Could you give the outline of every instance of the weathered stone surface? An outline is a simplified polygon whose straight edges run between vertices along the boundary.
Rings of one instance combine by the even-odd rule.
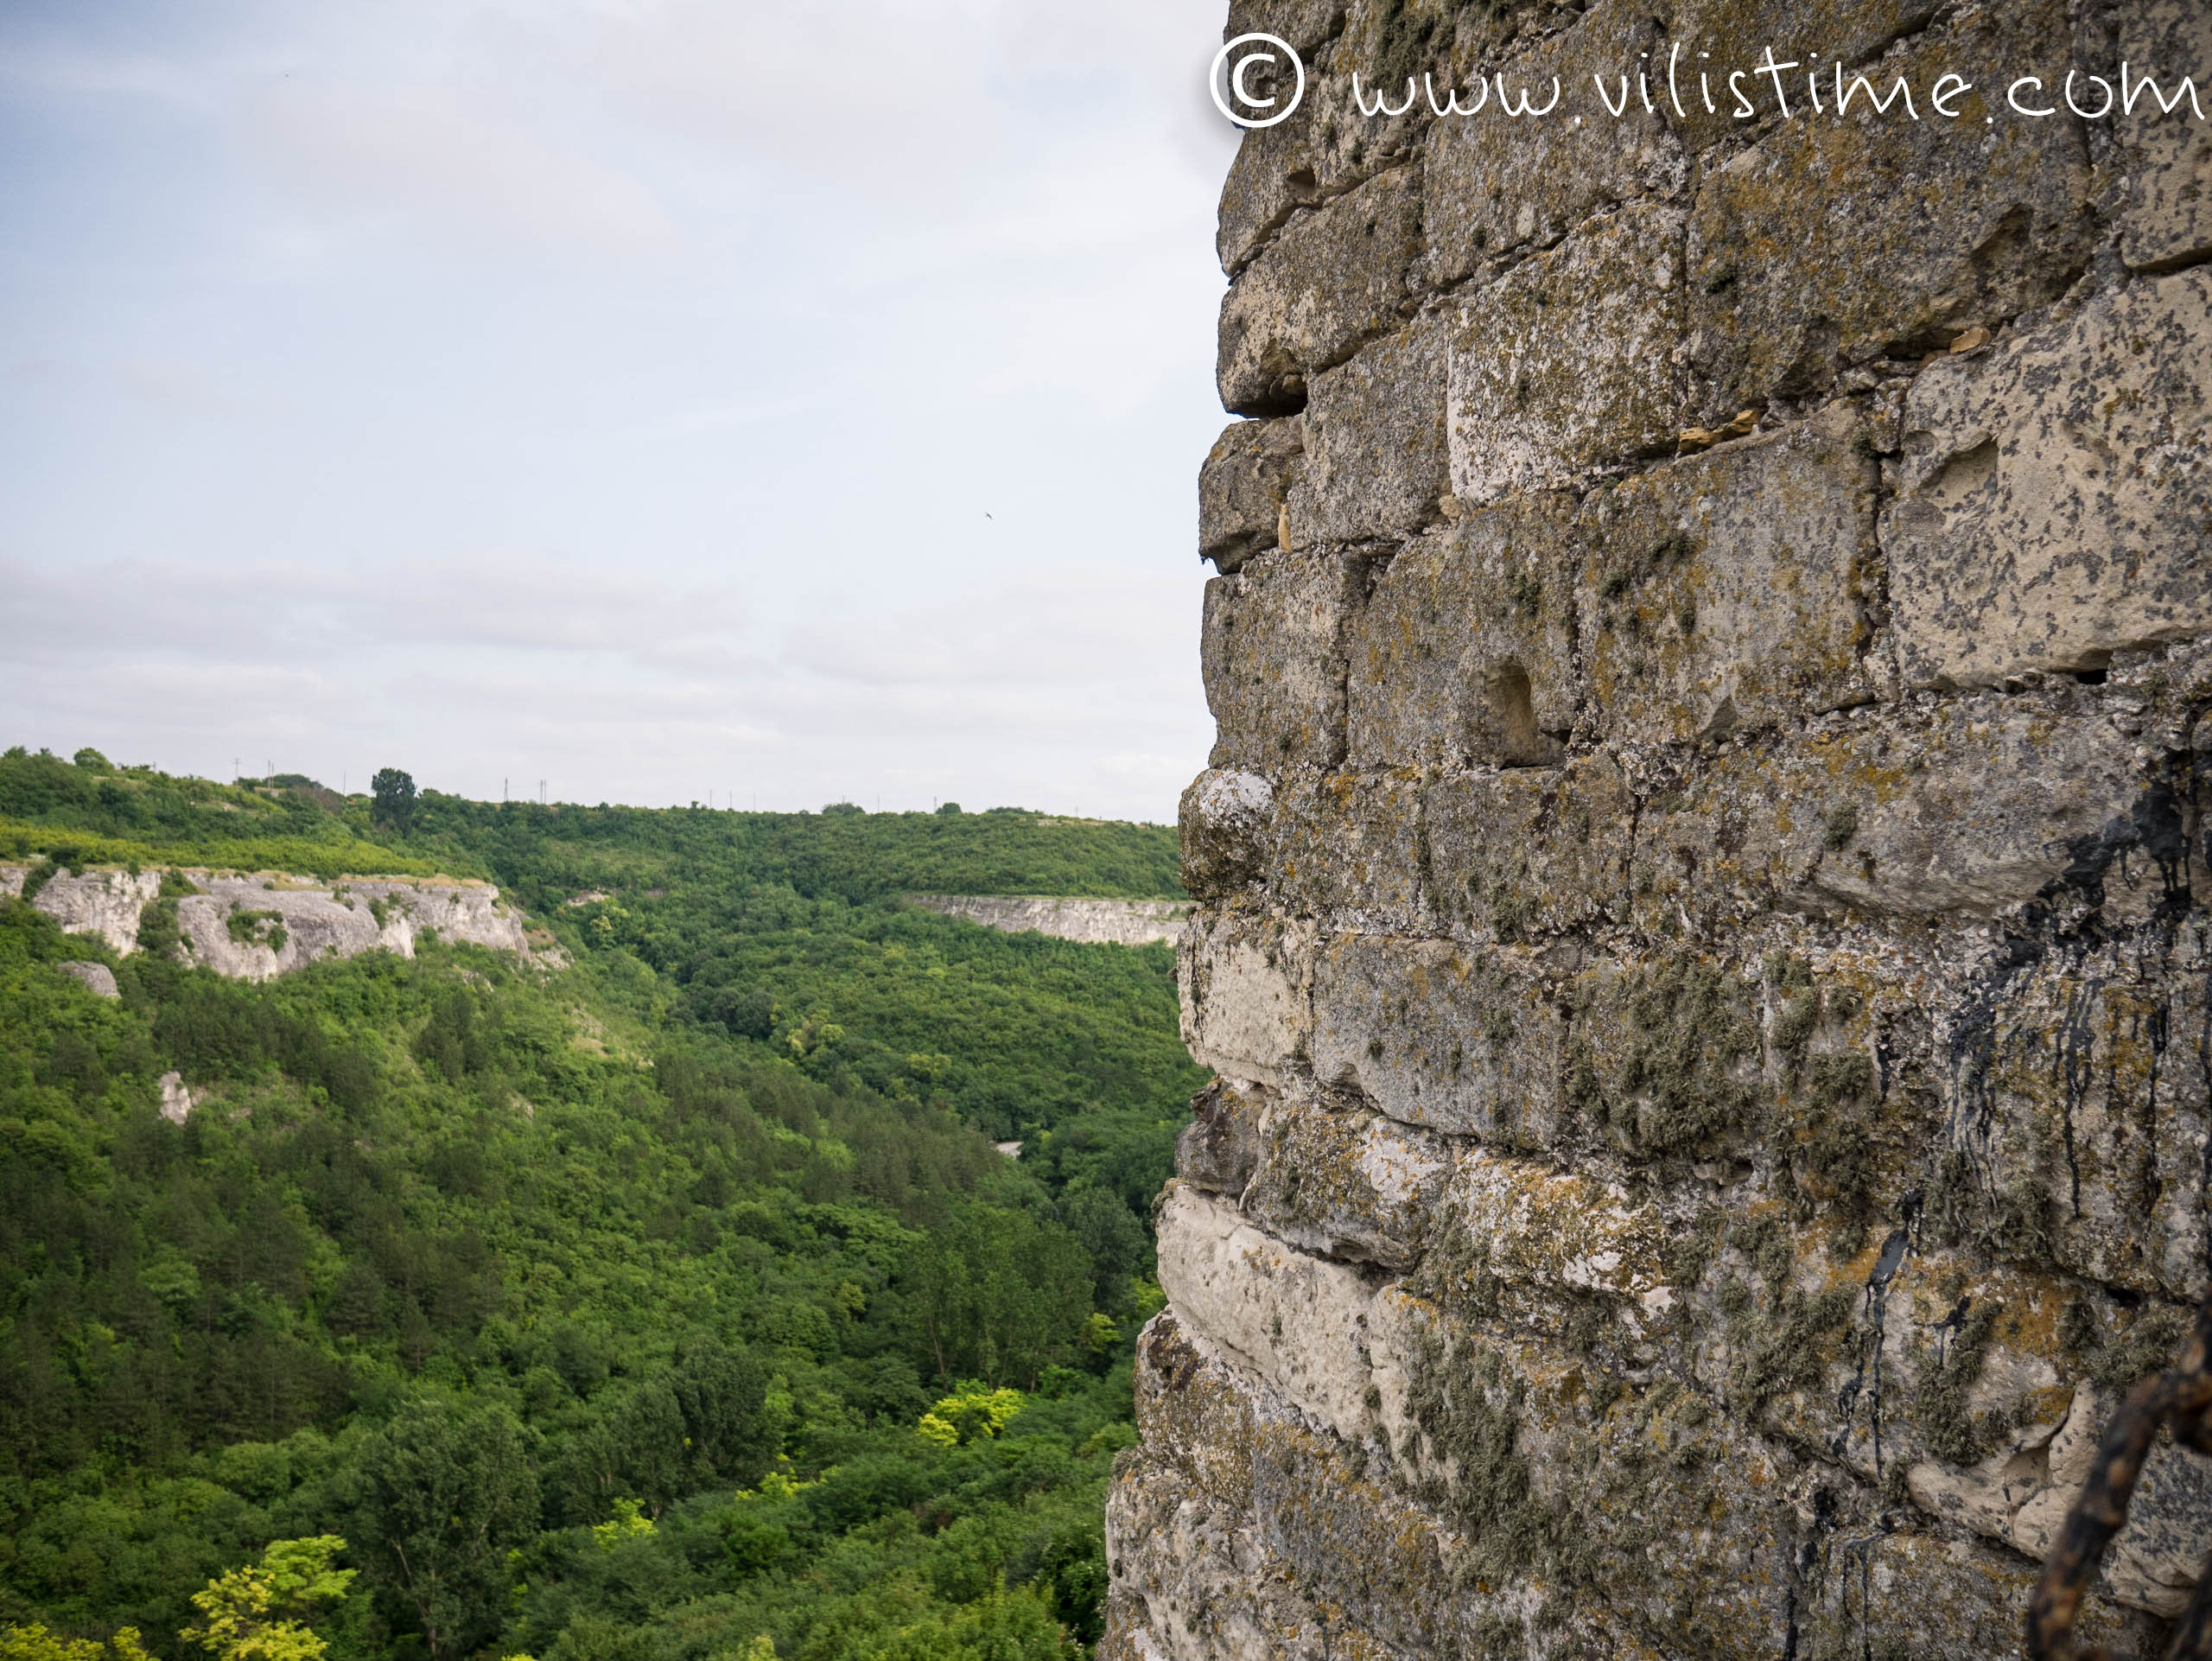
[[[1261,1120],[1255,1175],[1241,1198],[1241,1208],[1277,1238],[1325,1257],[1403,1269],[1418,1258],[1458,1153],[1440,1139],[1364,1109],[1330,1111],[1292,1097],[1275,1100]]]
[[[2212,278],[2195,271],[2140,282],[2089,301],[2077,313],[2025,329],[1986,355],[1941,364],[1922,375],[1906,402],[1904,450],[1895,496],[1881,519],[1901,670],[1910,685],[1986,686],[2036,671],[2101,671],[2115,650],[2180,640],[2212,626]]]
[[[1585,507],[1578,601],[1586,670],[1598,729],[1611,737],[1662,741],[1716,736],[1877,697],[1885,677],[1861,655],[1871,637],[1865,598],[1877,579],[1873,463],[1853,450],[1856,425],[1850,406],[1835,406],[1806,423],[1662,468],[1592,496]]]
[[[1534,766],[1557,760],[1576,718],[1580,688],[1575,652],[1579,506],[1567,493],[1537,493],[1466,512],[1454,524],[1409,544],[1395,557],[1352,624],[1348,644],[1348,753],[1354,766]]]
[[[67,934],[96,934],[118,956],[135,951],[141,911],[159,894],[162,875],[157,870],[139,873],[96,869],[79,872],[56,871],[38,890],[32,902],[35,908],[56,920]],[[24,878],[17,874],[14,891],[21,894]]]
[[[1264,777],[1248,772],[1209,770],[1187,787],[1180,801],[1179,821],[1181,874],[1185,890],[1202,899],[1219,897],[1259,877],[1264,869],[1271,838],[1274,800],[1273,788]]]
[[[2089,257],[2088,158],[2078,128],[2063,121],[1986,120],[2003,102],[1993,64],[2064,64],[2072,32],[2063,0],[2021,0],[1962,14],[1959,22],[1864,73],[1878,92],[1889,93],[1897,75],[1908,77],[1923,118],[1866,117],[1864,94],[1853,118],[1801,114],[1708,175],[1690,224],[1688,261],[1694,407],[1713,422],[1777,398],[1822,393],[1843,365],[1942,348],[1970,326],[1989,326],[2059,297]],[[1926,105],[1928,92],[1943,73],[1964,76],[1976,89],[1949,103],[1958,118],[1946,120]]]
[[[1139,1403],[1146,1443],[1211,1500],[1252,1519],[1221,1519],[1230,1534],[1268,1543],[1306,1599],[1356,1598],[1370,1563],[1346,1541],[1402,1542],[1382,1556],[1405,1611],[1369,1607],[1351,1630],[1395,1654],[1485,1654],[1501,1626],[1444,1625],[1460,1597],[1438,1595],[1447,1584],[1482,1596],[1516,1575],[1539,1604],[1561,1585],[1602,1584],[1605,1596],[1575,1600],[1667,1655],[1767,1657],[1783,1650],[1793,1626],[1813,1654],[1876,1627],[1915,1654],[2007,1654],[2031,1570],[2024,1558],[1960,1537],[1934,1541],[1881,1506],[1872,1488],[1741,1429],[1675,1381],[1636,1382],[1453,1311],[1459,1288],[1503,1284],[1506,1311],[1516,1295],[1594,1298],[1627,1310],[1656,1333],[1671,1318],[1656,1218],[1618,1193],[1529,1163],[1478,1160],[1464,1170],[1452,1223],[1484,1256],[1442,1305],[1286,1246],[1224,1205],[1172,1187],[1160,1209],[1161,1272],[1172,1307],[1140,1344]],[[1850,1542],[1874,1542],[1926,1599],[1868,1601]],[[1148,1620],[1180,1580],[1171,1563],[1129,1538],[1154,1594],[1122,1619]],[[2122,1557],[2133,1587],[2167,1562],[2154,1529]],[[2091,1626],[2140,1640],[2141,1620],[2106,1606],[2092,1612]]]
[[[1711,927],[1778,907],[1836,915],[1848,910],[1907,916],[1995,916],[2037,900],[2076,871],[2109,883],[2110,897],[2141,912],[2161,901],[2169,884],[2145,846],[2158,797],[2133,754],[2134,734],[2082,695],[1984,696],[1901,716],[1865,711],[1807,738],[1731,747],[1694,767],[1643,807],[1630,881],[1638,922],[1653,932],[1684,915]]]
[[[1402,1298],[1382,1304],[1357,1269],[1295,1251],[1249,1222],[1232,1206],[1171,1183],[1156,1208],[1160,1282],[1179,1321],[1212,1341],[1234,1364],[1254,1373],[1301,1410],[1310,1422],[1356,1445],[1378,1429],[1395,1446],[1405,1429],[1402,1363],[1389,1348],[1376,1354],[1370,1340],[1382,1341],[1384,1327],[1403,1321]],[[1380,1405],[1369,1401],[1372,1384]]]
[[[1241,521],[1251,564],[1210,598],[1207,669],[1223,744],[1184,815],[1197,921],[1181,961],[1187,1041],[1219,1072],[1156,1216],[1166,1309],[1138,1352],[1141,1435],[1110,1499],[1108,1656],[2018,1661],[2027,1594],[2119,1397],[2168,1358],[2212,1279],[2212,508],[2203,150],[2191,119],[2036,120],[2001,107],[2012,77],[2204,68],[2212,12],[2171,0],[1681,0],[1671,8],[1351,0],[1312,36],[1314,107],[1243,150],[1224,210],[1224,254],[1249,277],[1387,174],[1420,208],[1395,318],[1304,379],[1306,461],[1264,548],[1264,505]],[[2085,1606],[2079,1639],[2159,1654],[2212,1542],[2212,1461],[2162,1445]],[[1802,107],[1807,60],[1912,89],[1916,110],[1743,120],[1703,111],[1695,76],[1751,71],[1771,43]],[[1562,119],[1353,116],[1352,67],[1365,84],[1578,76],[1583,108]],[[1591,120],[1592,75],[1643,64],[1662,107]],[[1312,297],[1360,329],[1366,257],[1351,245]]]
[[[96,996],[106,998],[116,998],[121,996],[112,970],[104,964],[84,961],[63,961],[54,965],[58,971],[78,981]]]
[[[1426,277],[1435,286],[1449,285],[1523,244],[1549,245],[1599,210],[1637,197],[1672,197],[1688,181],[1688,159],[1661,114],[1646,111],[1632,87],[1644,54],[1665,53],[1664,36],[1648,10],[1618,0],[1601,0],[1568,29],[1502,63],[1488,65],[1491,80],[1478,83],[1471,75],[1460,89],[1459,109],[1484,98],[1480,114],[1437,121],[1427,143]],[[1523,91],[1538,108],[1548,102],[1554,79],[1560,84],[1561,110],[1587,105],[1593,116],[1537,142],[1532,130],[1543,118],[1506,115],[1496,88],[1498,77],[1511,89],[1517,107]],[[1596,77],[1608,100],[1627,99],[1619,118],[1590,101]]]
[[[2005,1238],[2013,1251],[2112,1286],[2193,1302],[2212,1294],[2205,1218],[2205,1154],[2212,1117],[2205,1068],[2184,1058],[2212,1034],[2212,999],[2203,977],[2212,955],[2201,927],[2189,932],[2171,958],[2163,949],[2148,958],[2118,944],[2060,953],[2008,974],[1999,970],[1948,1018],[1953,1072],[1948,1098],[1951,1153],[1937,1196],[1969,1227]]]
[[[185,1085],[179,1072],[171,1071],[163,1074],[157,1083],[161,1098],[158,1111],[161,1117],[178,1125],[185,1124],[197,1103],[194,1094]]]
[[[1468,772],[1444,775],[1429,786],[1424,799],[1429,898],[1433,913],[1502,945],[1539,940],[1619,917],[1626,908],[1634,804],[1617,762],[1604,753],[1577,757],[1560,767]]]
[[[1314,961],[1312,1069],[1323,1082],[1351,1085],[1394,1120],[1480,1138],[1500,1147],[1541,1147],[1555,1136],[1564,1110],[1566,1021],[1540,964],[1524,953],[1465,948],[1448,942],[1344,934],[1325,940]]]
[[[343,958],[377,948],[412,958],[416,940],[434,930],[438,939],[529,954],[519,914],[504,904],[495,886],[425,880],[353,881],[331,888],[309,886],[296,879],[231,877],[197,873],[194,879],[203,892],[177,901],[178,926],[187,961],[232,977],[263,980],[325,958]]]
[[[1417,245],[1419,219],[1418,174],[1410,168],[1396,168],[1294,219],[1235,280],[1223,303],[1217,379],[1224,408],[1255,417],[1297,412],[1315,375],[1344,360],[1360,344],[1398,326],[1406,294],[1405,270]]]
[[[1294,417],[1275,421],[1238,421],[1226,429],[1209,455],[1199,475],[1199,552],[1225,575],[1235,573],[1251,555],[1288,544],[1284,508],[1287,493],[1303,465],[1305,449],[1303,418]]]
[[[1535,256],[1459,307],[1448,373],[1452,490],[1462,504],[1477,506],[1511,491],[1564,487],[1605,465],[1626,462],[1672,449],[1678,428],[1684,303],[1681,267],[1684,216],[1672,208],[1633,204],[1590,223],[1549,251]]]
[[[2212,12],[2190,0],[2162,0],[2119,10],[2117,55],[2132,67],[2131,91],[2148,74],[2158,81],[2158,91],[2142,90],[2133,118],[2121,115],[2117,126],[2125,148],[2131,194],[2121,216],[2122,250],[2128,264],[2139,270],[2175,266],[2212,256]],[[2195,99],[2181,96],[2183,77],[2194,80]],[[2101,72],[2116,82],[2118,70],[2107,62]]]
[[[1751,123],[1740,119],[1727,89],[1730,72],[1751,69],[1770,43],[1778,61],[1808,63],[1815,52],[1825,74],[1839,61],[1872,78],[1876,61],[1894,44],[1925,29],[1941,10],[1936,0],[1679,0],[1672,10],[1673,41],[1654,54],[1650,67],[1652,93],[1671,127],[1694,152],[1743,143]],[[1802,79],[1789,78],[1791,108],[1801,124],[1808,119]],[[1710,74],[1715,109],[1708,112],[1698,83],[1700,71]],[[1769,97],[1771,84],[1756,76],[1745,84]]]
[[[1268,554],[1250,561],[1237,575],[1208,582],[1202,632],[1202,662],[1208,703],[1218,729],[1211,766],[1273,776],[1295,766],[1333,767],[1344,754],[1344,627],[1363,586],[1363,564],[1357,559],[1321,552]]]
[[[1196,1188],[1239,1198],[1249,1185],[1260,1159],[1261,1119],[1265,1105],[1264,1093],[1257,1088],[1243,1089],[1218,1078],[1191,1101],[1193,1120],[1177,1137],[1176,1174]]]
[[[1294,547],[1402,534],[1433,519],[1449,485],[1442,374],[1445,323],[1433,315],[1367,346],[1342,366],[1313,377],[1305,418],[1309,461],[1288,497],[1286,524]]]
[[[908,905],[1011,933],[1033,932],[1085,943],[1135,945],[1176,940],[1183,928],[1191,907],[1185,901],[1112,900],[1094,898],[912,894],[905,897]]]
[[[1234,1079],[1279,1085],[1305,1053],[1310,1026],[1311,929],[1262,916],[1200,913],[1179,945],[1178,970],[1184,1015],[1182,1037],[1194,1059]]]
[[[1327,917],[1340,924],[1402,930],[1418,929],[1427,920],[1420,848],[1424,833],[1421,823],[1421,773],[1401,770],[1378,776],[1337,773],[1287,787],[1278,799],[1277,836],[1272,884],[1279,899],[1296,913]]]

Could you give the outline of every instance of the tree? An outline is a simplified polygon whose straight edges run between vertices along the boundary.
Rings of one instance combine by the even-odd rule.
[[[499,1408],[467,1411],[435,1402],[416,1402],[404,1408],[384,1431],[368,1439],[361,1453],[363,1531],[369,1555],[416,1617],[431,1655],[439,1660],[470,1653],[496,1633],[506,1603],[510,1573],[506,1556],[536,1533],[539,1488],[518,1425]]]
[[[347,1544],[340,1536],[321,1536],[271,1543],[259,1564],[231,1570],[213,1580],[191,1600],[202,1619],[178,1634],[223,1661],[321,1661],[328,1647],[299,1617],[313,1605],[342,1599],[358,1571],[334,1569],[330,1562]]]
[[[129,1626],[120,1629],[107,1645],[93,1640],[71,1639],[50,1631],[41,1624],[35,1623],[28,1626],[11,1625],[0,1627],[0,1661],[152,1661],[141,1645],[139,1630]]]
[[[399,769],[388,767],[378,770],[372,778],[372,810],[373,820],[405,835],[410,828],[416,799],[416,786],[410,773]]]
[[[1065,1229],[1020,1212],[970,1204],[959,1206],[947,1225],[920,1238],[908,1251],[899,1279],[906,1301],[906,1329],[918,1357],[944,1383],[965,1376],[995,1384],[1013,1381],[1033,1390],[1044,1367],[1072,1357],[1090,1308],[1092,1266],[1084,1249]]]

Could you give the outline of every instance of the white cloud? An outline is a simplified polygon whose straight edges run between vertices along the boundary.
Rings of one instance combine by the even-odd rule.
[[[16,258],[0,278],[0,726],[19,738],[219,771],[234,752],[328,777],[396,760],[442,786],[495,792],[502,777],[550,776],[573,798],[668,800],[740,786],[786,806],[884,790],[1164,818],[1205,752],[1191,482],[1212,433],[1213,200],[1234,143],[1204,99],[1217,16],[1179,0],[1071,8],[1018,0],[241,0],[219,12],[151,12],[126,32],[65,13],[35,42],[0,23],[0,97],[17,103],[25,189],[0,214]]]
[[[372,92],[343,86],[285,86],[257,99],[246,116],[252,147],[270,172],[299,200],[320,210],[350,209],[397,220],[429,220],[442,231],[491,239],[574,244],[602,251],[663,252],[677,245],[677,229],[653,192],[637,179],[532,132],[502,112],[435,86]]]

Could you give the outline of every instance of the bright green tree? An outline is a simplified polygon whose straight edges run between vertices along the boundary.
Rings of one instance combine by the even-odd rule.
[[[201,1619],[178,1634],[223,1661],[321,1661],[328,1645],[299,1618],[313,1606],[342,1600],[357,1571],[333,1569],[332,1562],[347,1545],[341,1537],[327,1535],[271,1543],[258,1564],[231,1570],[213,1579],[191,1600]]]
[[[152,1661],[141,1645],[138,1629],[128,1627],[119,1630],[107,1645],[96,1640],[73,1639],[52,1632],[41,1623],[26,1626],[12,1625],[0,1626],[0,1661]]]

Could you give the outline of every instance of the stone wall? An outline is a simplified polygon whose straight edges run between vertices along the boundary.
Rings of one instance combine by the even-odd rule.
[[[1223,194],[1220,394],[1236,415],[1201,471],[1205,672],[1219,741],[1184,805],[1185,882],[1199,904],[1180,951],[1186,1042],[1217,1072],[1157,1212],[1166,1308],[1139,1344],[1140,1446],[1120,1461],[1109,1505],[1109,1658],[1948,1658],[2018,1655],[2027,1590],[2118,1392],[2165,1358],[2212,1279],[2212,127],[2193,121],[2024,119],[1983,85],[1953,120],[1678,118],[1670,107],[1580,123],[1361,117],[1348,75],[1567,83],[1683,55],[1747,69],[1764,44],[1890,82],[2158,68],[2212,84],[2212,10],[2196,0],[1662,0],[1657,4],[1235,0],[1227,34],[1268,30],[1300,49],[1310,91],[1294,118],[1246,136]],[[2212,1464],[2162,1447],[2085,1620],[2122,1654],[2155,1654],[2212,1538]]]
[[[916,894],[906,897],[908,904],[1008,932],[1033,932],[1082,943],[1134,945],[1178,939],[1191,907],[1181,901],[1014,896],[975,896]]]

